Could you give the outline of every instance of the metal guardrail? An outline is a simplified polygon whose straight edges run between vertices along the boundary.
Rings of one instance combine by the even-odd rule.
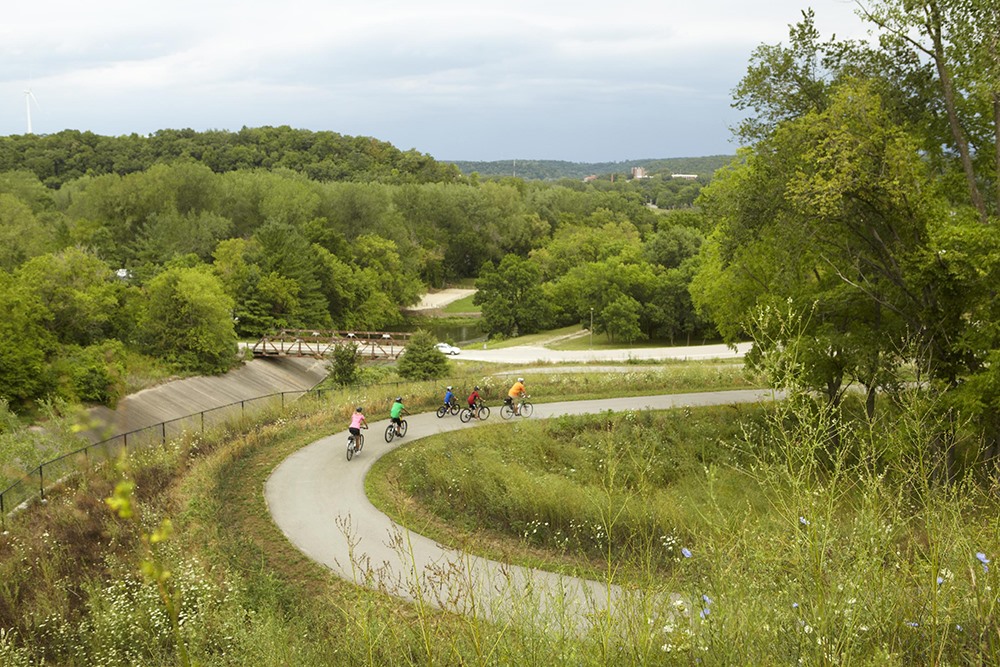
[[[37,495],[44,501],[46,488],[71,473],[104,461],[115,460],[121,453],[156,445],[164,445],[170,440],[186,432],[197,431],[204,433],[206,429],[224,424],[236,417],[246,417],[248,409],[259,411],[267,407],[285,407],[286,396],[293,395],[301,396],[311,393],[321,396],[326,389],[309,389],[280,392],[238,401],[116,435],[111,438],[90,444],[43,463],[0,492],[0,530],[5,530],[7,514]]]
[[[102,462],[116,459],[121,453],[156,445],[162,445],[188,431],[198,431],[204,434],[205,429],[221,425],[236,417],[243,418],[249,409],[260,411],[267,407],[285,408],[287,396],[303,396],[314,393],[319,398],[334,389],[313,389],[285,391],[242,400],[126,432],[96,443],[90,444],[41,464],[0,492],[0,531],[6,530],[6,515],[37,495],[44,500],[46,488],[69,474]],[[445,378],[428,381],[436,386],[472,384],[479,378],[464,377],[460,378]],[[401,384],[413,385],[412,381],[375,382],[366,387],[394,387],[393,394],[397,393]]]

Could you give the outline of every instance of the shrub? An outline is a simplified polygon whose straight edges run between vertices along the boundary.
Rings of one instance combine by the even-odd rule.
[[[414,333],[398,363],[398,372],[401,377],[412,380],[425,380],[443,377],[447,370],[447,361],[444,355],[435,348],[435,337],[428,332],[421,330]]]

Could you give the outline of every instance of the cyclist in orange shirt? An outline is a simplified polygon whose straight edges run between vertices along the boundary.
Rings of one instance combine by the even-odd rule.
[[[525,384],[523,379],[520,376],[508,392],[508,395],[505,399],[505,404],[512,406],[515,415],[519,415],[519,404],[514,402],[516,399],[526,397],[526,391]]]

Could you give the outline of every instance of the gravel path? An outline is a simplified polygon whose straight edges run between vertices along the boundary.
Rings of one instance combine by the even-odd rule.
[[[430,310],[442,308],[451,303],[475,293],[476,289],[449,288],[434,292],[425,294],[418,305],[408,309],[413,311]]]
[[[398,439],[388,446],[382,439],[387,420],[373,423],[367,432],[364,450],[348,463],[345,456],[347,432],[341,431],[321,439],[294,453],[275,469],[265,484],[265,496],[272,518],[296,548],[345,579],[409,600],[417,600],[445,609],[500,620],[504,618],[532,618],[541,613],[557,613],[561,623],[586,628],[595,613],[610,608],[617,610],[635,602],[636,591],[626,592],[616,586],[496,562],[448,548],[396,524],[372,505],[364,491],[364,477],[378,458],[402,444]],[[770,390],[740,390],[542,404],[536,405],[533,419],[614,410],[656,409],[755,402],[773,399]],[[471,428],[454,417],[439,419],[431,412],[408,417],[409,432],[404,442],[460,428]],[[498,408],[489,420],[500,421]]]

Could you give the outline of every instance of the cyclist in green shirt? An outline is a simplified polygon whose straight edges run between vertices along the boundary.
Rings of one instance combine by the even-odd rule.
[[[402,401],[402,397],[397,397],[391,408],[390,413],[391,420],[395,427],[395,432],[397,437],[401,437],[401,417],[404,412],[407,415],[411,414],[406,409]]]

